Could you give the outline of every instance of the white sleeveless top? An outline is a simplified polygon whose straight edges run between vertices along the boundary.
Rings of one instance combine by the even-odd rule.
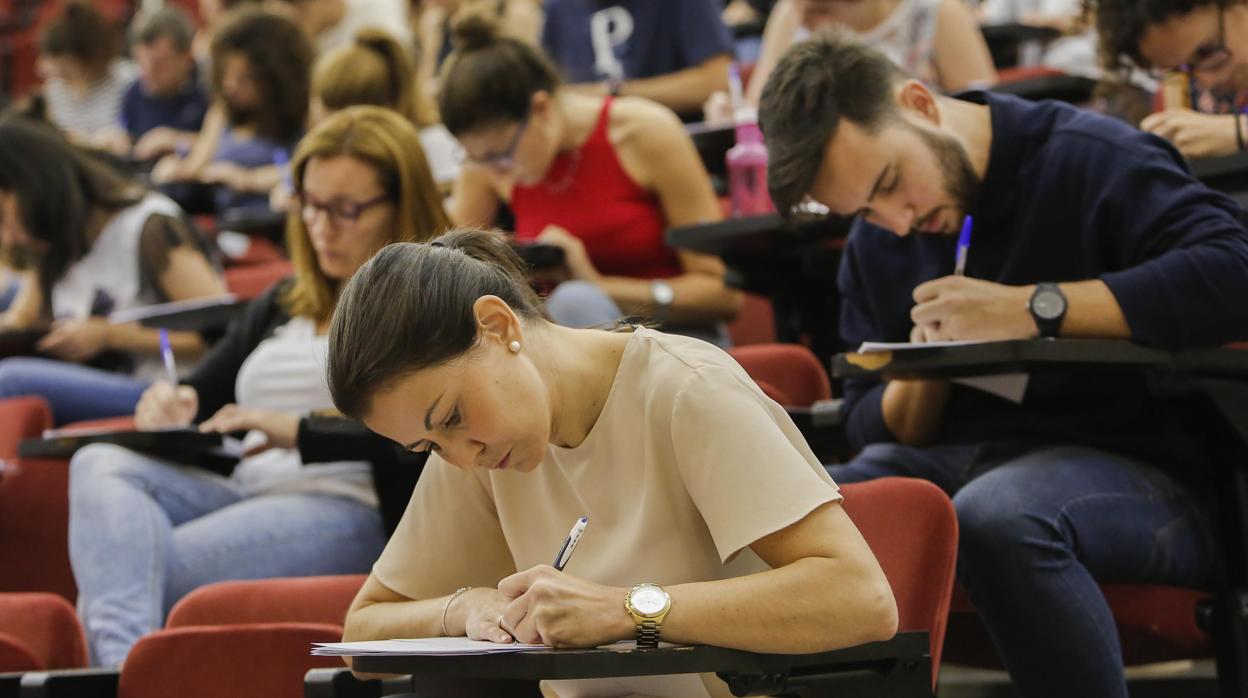
[[[139,202],[116,213],[106,225],[85,256],[72,264],[62,278],[52,287],[50,305],[54,319],[84,319],[90,316],[98,300],[107,302],[109,312],[132,309],[160,302],[153,289],[143,289],[140,250],[143,227],[152,215],[161,214],[177,218],[183,214],[175,202],[161,194],[149,193]]]
[[[939,89],[940,81],[934,58],[934,45],[939,8],[942,0],[902,0],[889,17],[874,28],[857,36],[866,43],[880,50],[910,76],[935,89]],[[812,33],[807,27],[799,25],[794,34],[794,43],[810,37]]]
[[[315,321],[306,317],[295,317],[275,330],[274,334],[260,343],[244,361],[236,377],[235,393],[239,406],[297,414],[333,410],[333,404],[326,377],[327,336],[317,336]],[[304,466],[297,449],[272,449],[241,460],[230,477],[248,495],[287,493],[317,493],[351,498],[374,507],[378,506],[369,463],[362,461],[347,461]],[[250,444],[260,434],[249,434],[243,443]]]

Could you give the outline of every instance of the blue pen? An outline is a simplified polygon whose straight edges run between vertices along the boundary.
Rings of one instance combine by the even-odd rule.
[[[273,162],[279,169],[282,184],[286,187],[288,191],[293,191],[292,175],[289,165],[289,152],[284,148],[277,148],[273,154]]]
[[[159,332],[160,347],[163,360],[170,382],[175,386],[179,383],[174,356],[169,339],[169,335],[167,329],[161,328]]]
[[[562,571],[569,561],[579,541],[587,526],[587,517],[582,516],[575,523],[557,554],[553,565],[555,569]]]
[[[966,215],[964,219],[957,244],[954,274],[958,276],[964,275],[965,267],[971,239],[972,225],[972,216]]]

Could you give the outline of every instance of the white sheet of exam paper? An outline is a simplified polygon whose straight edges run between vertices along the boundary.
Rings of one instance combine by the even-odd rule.
[[[1025,371],[995,375],[958,378],[951,379],[952,382],[995,395],[1009,401],[1019,404],[1023,402],[1030,376]],[[858,353],[877,353],[889,351],[902,351],[926,348],[964,346],[988,343],[995,340],[961,340],[957,341],[940,341],[924,343],[909,343],[863,342],[858,349]]]
[[[436,637],[430,638],[398,639],[375,641],[329,643],[315,643],[312,653],[319,656],[385,656],[430,655],[434,656],[490,654],[550,649],[543,645],[532,645],[520,643],[503,644],[471,639],[464,637]]]
[[[335,643],[314,643],[312,654],[316,656],[442,656],[503,654],[551,649],[545,646],[519,643],[503,644],[468,639],[464,637],[427,638]],[[547,681],[560,698],[613,698],[642,695],[652,698],[712,698],[699,674],[674,675]],[[622,651],[635,649],[635,641],[620,641],[601,648]],[[673,647],[672,643],[660,643],[660,647]]]

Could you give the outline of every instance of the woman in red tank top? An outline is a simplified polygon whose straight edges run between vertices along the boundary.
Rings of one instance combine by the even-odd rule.
[[[718,258],[668,248],[663,237],[667,228],[719,220],[722,216],[708,176],[678,117],[660,105],[638,98],[601,96],[561,87],[555,69],[534,47],[500,35],[492,17],[471,13],[456,23],[456,49],[445,65],[438,104],[445,124],[465,148],[468,160],[454,191],[451,217],[460,226],[488,226],[494,222],[501,201],[511,203],[517,241],[551,244],[564,250],[565,265],[547,305],[555,319],[572,325],[615,320],[622,315],[645,315],[671,326],[696,325],[703,330],[736,316],[741,295],[723,284],[724,268]]]

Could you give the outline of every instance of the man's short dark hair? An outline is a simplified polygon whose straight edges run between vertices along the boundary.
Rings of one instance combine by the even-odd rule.
[[[133,29],[132,40],[135,45],[149,45],[164,37],[170,38],[175,49],[181,52],[189,51],[194,37],[194,27],[190,19],[180,8],[167,6],[149,14],[140,19]]]
[[[1124,72],[1136,67],[1147,69],[1153,67],[1147,59],[1143,57],[1139,49],[1140,42],[1150,28],[1164,23],[1173,18],[1184,16],[1205,7],[1225,7],[1239,3],[1244,0],[1084,0],[1085,15],[1094,17],[1099,40],[1100,57],[1103,64],[1109,71]]]
[[[825,148],[843,118],[869,131],[877,130],[896,109],[892,89],[905,75],[883,53],[859,41],[846,31],[834,28],[823,31],[791,48],[781,60],[768,79],[760,99],[760,125],[764,132],[769,153],[768,184],[775,207],[786,217],[809,193],[823,160]]]

